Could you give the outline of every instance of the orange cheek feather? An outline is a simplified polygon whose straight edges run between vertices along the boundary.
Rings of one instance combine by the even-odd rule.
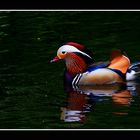
[[[64,59],[66,56],[66,54],[65,54],[60,53],[56,55],[60,58],[58,59]]]

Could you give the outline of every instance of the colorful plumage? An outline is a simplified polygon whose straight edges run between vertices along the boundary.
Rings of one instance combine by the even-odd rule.
[[[80,85],[96,85],[94,84],[100,85],[105,84],[122,83],[126,82],[126,80],[136,79],[130,74],[136,74],[135,70],[131,68],[138,67],[140,64],[140,63],[136,63],[139,65],[132,66],[130,64],[130,59],[118,50],[116,50],[112,52],[111,57],[109,63],[103,63],[96,65],[93,62],[93,55],[91,51],[86,48],[82,45],[74,42],[69,42],[59,48],[57,52],[57,56],[50,62],[55,62],[62,59],[65,60],[66,66],[65,75],[65,79],[64,83],[69,84],[73,85],[71,86]]]

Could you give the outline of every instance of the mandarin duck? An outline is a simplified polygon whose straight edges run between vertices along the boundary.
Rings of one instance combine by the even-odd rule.
[[[129,58],[125,55],[119,50],[116,50],[112,51],[109,63],[105,63],[95,64],[93,62],[93,57],[92,52],[82,45],[74,42],[68,42],[60,47],[57,52],[57,56],[52,59],[51,62],[56,62],[60,60],[65,60],[66,65],[66,69],[64,75],[64,83],[71,84],[72,86],[77,85],[100,85],[118,83],[123,83],[127,81],[128,80],[133,80],[136,78],[136,74],[139,73],[136,69],[139,69],[140,72],[140,62],[136,63],[135,63],[131,65],[130,62]]]

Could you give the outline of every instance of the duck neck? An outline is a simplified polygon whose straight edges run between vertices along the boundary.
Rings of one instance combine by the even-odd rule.
[[[83,73],[86,69],[87,68],[87,64],[85,62],[82,58],[78,57],[77,59],[69,58],[66,59],[66,66],[67,70],[70,74],[74,76],[79,73]]]

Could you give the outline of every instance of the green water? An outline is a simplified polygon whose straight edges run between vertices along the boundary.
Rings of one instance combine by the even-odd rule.
[[[1,11],[0,14],[0,92],[0,129],[140,129],[140,109],[139,82],[131,85],[134,90],[130,89],[125,89],[130,96],[121,97],[121,99],[127,99],[127,103],[121,104],[113,101],[118,101],[110,96],[99,97],[99,100],[94,100],[89,103],[91,111],[84,113],[84,121],[66,122],[61,118],[62,112],[62,108],[67,108],[69,99],[68,93],[64,92],[63,82],[64,62],[50,64],[50,61],[56,54],[57,49],[64,43],[70,41],[81,43],[93,51],[94,57],[94,61],[105,61],[110,59],[110,52],[114,49],[120,49],[126,52],[132,62],[140,60],[139,50],[140,40],[140,12],[131,12],[133,11],[122,12],[88,11],[74,11],[72,12],[64,11],[8,11]],[[82,94],[76,93],[78,98]],[[83,98],[83,100],[87,100],[87,98]]]

